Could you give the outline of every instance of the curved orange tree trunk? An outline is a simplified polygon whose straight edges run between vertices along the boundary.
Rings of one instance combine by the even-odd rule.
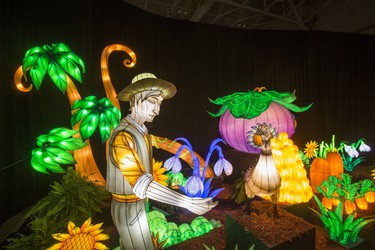
[[[103,176],[98,168],[91,149],[90,141],[86,139],[86,146],[78,150],[74,150],[74,157],[76,161],[75,170],[88,178],[88,180],[95,182],[100,185],[105,186],[105,180]],[[76,88],[74,84],[69,77],[67,77],[68,81],[67,90],[67,94],[71,107],[73,106],[74,102],[81,99],[80,95]],[[73,126],[73,129],[79,131],[80,126],[80,122]],[[73,137],[80,138],[80,134],[78,134]],[[72,110],[72,115],[74,112]]]

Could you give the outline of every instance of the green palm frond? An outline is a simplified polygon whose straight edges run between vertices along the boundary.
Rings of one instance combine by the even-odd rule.
[[[55,173],[64,173],[65,171],[60,165],[68,165],[75,164],[75,160],[71,152],[66,152],[79,149],[87,145],[81,139],[77,138],[70,138],[74,135],[78,133],[78,131],[64,128],[55,128],[46,135],[44,134],[37,137],[37,143],[38,148],[33,149],[32,152],[31,164],[34,169],[40,172],[47,174],[49,173],[48,171]]]
[[[73,105],[71,109],[75,112],[72,116],[71,121],[72,127],[76,124],[81,121],[80,128],[80,132],[83,141],[91,137],[99,125],[99,130],[102,142],[105,142],[109,137],[112,129],[116,127],[120,121],[121,117],[121,111],[113,105],[108,98],[105,97],[99,100],[94,96],[89,96],[84,99],[76,101]]]
[[[85,66],[81,58],[80,58],[73,52],[70,49],[65,43],[56,43],[51,46],[47,45],[41,46],[43,47],[37,46],[32,48],[27,51],[24,58],[22,67],[25,78],[27,70],[30,70],[31,79],[38,91],[47,72],[56,86],[57,86],[62,93],[65,93],[68,81],[68,75],[69,75],[82,84],[82,78],[81,73],[85,73]]]

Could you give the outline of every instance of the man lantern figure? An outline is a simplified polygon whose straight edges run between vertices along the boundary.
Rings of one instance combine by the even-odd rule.
[[[152,145],[145,122],[152,122],[155,116],[159,114],[161,104],[163,100],[173,97],[176,92],[176,88],[171,82],[156,78],[152,73],[142,73],[132,78],[132,83],[119,92],[117,98],[121,101],[130,101],[130,113],[123,119],[111,134],[107,165],[106,188],[112,194],[111,215],[120,237],[120,249],[155,249],[147,220],[146,209],[146,198],[172,205],[183,207],[198,215],[204,214],[218,204],[212,202],[212,198],[192,198],[179,193],[154,181],[152,173]]]

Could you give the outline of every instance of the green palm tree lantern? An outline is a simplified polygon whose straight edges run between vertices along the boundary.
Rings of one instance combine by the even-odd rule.
[[[67,88],[69,77],[69,75],[79,82],[82,83],[81,73],[85,73],[85,66],[81,58],[80,58],[73,52],[70,49],[65,43],[56,43],[51,46],[47,45],[33,47],[27,51],[23,60],[22,69],[25,78],[27,81],[26,73],[29,69],[31,78],[37,90],[39,89],[44,78],[47,72],[53,82],[64,95]]]
[[[109,137],[112,129],[118,125],[121,118],[121,114],[120,110],[113,105],[108,98],[104,97],[102,99],[98,100],[96,96],[89,96],[84,99],[76,101],[73,105],[72,110],[74,113],[71,119],[72,126],[77,125],[81,120],[80,128],[80,132],[83,142],[87,139],[92,136],[96,129],[99,127],[99,130],[102,142],[106,142]]]

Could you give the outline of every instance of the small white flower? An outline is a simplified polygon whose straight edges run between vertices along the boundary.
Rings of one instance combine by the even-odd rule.
[[[221,175],[223,170],[224,170],[225,174],[229,176],[230,175],[231,175],[233,171],[233,167],[231,163],[230,162],[223,158],[221,158],[215,163],[214,167],[214,171],[217,177]]]
[[[359,147],[359,151],[364,152],[368,152],[372,149],[370,147],[363,142],[362,141]]]
[[[181,162],[179,158],[175,156],[173,156],[165,161],[164,166],[166,169],[168,171],[172,169],[172,173],[175,174],[179,173],[181,171],[182,167],[182,166]]]
[[[346,152],[350,157],[355,158],[353,157],[358,157],[359,153],[358,152],[355,148],[348,145],[347,144],[344,148]]]

